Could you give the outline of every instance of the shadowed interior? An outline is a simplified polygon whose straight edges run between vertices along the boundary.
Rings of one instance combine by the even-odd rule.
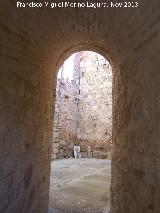
[[[141,0],[139,8],[99,8],[95,9],[85,8],[56,8],[52,9],[46,8],[16,8],[15,0],[7,0],[0,4],[0,43],[1,47],[0,60],[1,65],[0,74],[0,137],[1,141],[0,154],[0,212],[7,213],[18,213],[20,208],[25,213],[44,213],[48,207],[51,148],[53,124],[53,118],[57,71],[67,57],[73,53],[83,50],[90,50],[100,53],[110,62],[113,69],[113,140],[112,163],[111,208],[111,213],[119,212],[123,213],[158,213],[160,208],[160,197],[159,193],[160,185],[159,177],[160,157],[160,145],[159,141],[160,129],[159,109],[160,99],[160,71],[160,19],[159,15],[160,5],[159,0],[154,0],[151,4],[150,0]]]

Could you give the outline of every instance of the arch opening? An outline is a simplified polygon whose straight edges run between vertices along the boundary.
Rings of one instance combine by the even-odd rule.
[[[20,8],[15,7],[14,1],[6,0],[2,4],[0,26],[1,38],[0,43],[3,50],[1,54],[1,74],[0,85],[1,99],[0,103],[1,119],[1,152],[0,157],[1,161],[0,204],[0,212],[7,213],[19,212],[20,208],[25,213],[44,213],[48,208],[49,177],[50,171],[50,143],[52,139],[53,101],[54,97],[53,93],[56,70],[65,57],[84,46],[93,46],[95,51],[101,46],[112,58],[114,63],[113,100],[113,131],[112,166],[111,209],[111,213],[115,212],[140,213],[156,213],[160,211],[159,181],[160,151],[159,137],[160,133],[160,121],[159,117],[160,91],[159,53],[160,49],[160,24],[159,13],[160,5],[158,0],[153,1],[151,5],[150,0],[141,0],[138,8],[100,8],[96,9],[86,8],[54,8],[54,11],[46,7],[40,9]]]
[[[112,125],[112,69],[110,64],[103,56],[98,53],[90,51],[81,51],[73,54],[64,62],[59,71],[57,77],[57,81],[56,98],[54,120],[52,152],[51,175],[50,198],[50,207],[51,209],[55,208],[58,213],[63,212],[67,209],[68,212],[81,211],[85,212],[102,211],[109,211],[109,207],[111,168]]]

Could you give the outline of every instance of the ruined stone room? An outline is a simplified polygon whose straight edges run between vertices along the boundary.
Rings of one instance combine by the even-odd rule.
[[[68,0],[1,0],[0,7],[0,97],[0,213],[160,213],[160,91],[160,0],[137,0],[133,1],[113,0]]]

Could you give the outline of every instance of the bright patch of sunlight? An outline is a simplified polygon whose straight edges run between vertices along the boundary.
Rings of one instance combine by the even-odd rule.
[[[73,81],[73,74],[74,64],[73,59],[75,55],[76,54],[72,54],[64,63],[60,69],[58,73],[58,78],[61,78],[62,75],[65,79],[69,78],[67,79],[71,81],[72,79]]]

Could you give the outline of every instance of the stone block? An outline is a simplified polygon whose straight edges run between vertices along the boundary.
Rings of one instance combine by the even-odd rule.
[[[54,147],[53,152],[54,154],[58,153],[59,149],[55,148]]]
[[[59,143],[53,143],[53,149],[56,149],[54,148],[58,149],[59,147]]]
[[[66,140],[60,140],[60,145],[62,146],[66,146],[68,144]]]
[[[57,155],[54,153],[52,153],[52,160],[57,159]]]
[[[93,151],[93,156],[94,158],[103,159],[107,159],[107,153],[103,151]]]
[[[59,136],[59,132],[54,132],[53,135],[53,137],[58,138]]]
[[[81,157],[83,158],[87,158],[88,157],[87,152],[81,152]]]

